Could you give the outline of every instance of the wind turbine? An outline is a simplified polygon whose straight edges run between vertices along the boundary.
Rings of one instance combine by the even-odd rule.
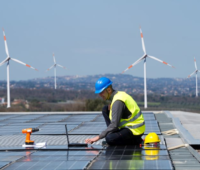
[[[144,108],[147,108],[147,92],[146,77],[146,61],[147,57],[148,57],[155,60],[167,65],[173,68],[175,67],[167,63],[166,62],[159,59],[155,57],[147,55],[144,42],[143,35],[141,28],[140,26],[140,32],[142,44],[142,48],[143,48],[144,55],[135,62],[122,72],[122,74],[137,64],[143,60],[144,60]]]
[[[12,60],[16,62],[26,66],[35,70],[38,71],[38,70],[33,67],[18,60],[13,58],[10,58],[10,57],[7,44],[5,33],[5,32],[3,28],[3,33],[5,46],[5,50],[7,57],[7,58],[0,63],[0,67],[1,66],[7,62],[7,108],[8,108],[12,107],[10,105],[10,83],[9,68],[9,61]]]
[[[57,88],[56,79],[56,66],[58,66],[65,69],[67,68],[58,64],[56,64],[56,62],[55,57],[53,52],[53,55],[54,65],[52,66],[48,69],[45,71],[48,71],[54,67],[54,74],[55,78],[54,76],[55,84],[55,90]]]
[[[196,69],[193,73],[188,76],[189,79],[195,72],[196,74],[196,97],[198,97],[198,84],[197,73],[200,72],[200,70],[197,69],[196,59],[194,57],[195,69]]]

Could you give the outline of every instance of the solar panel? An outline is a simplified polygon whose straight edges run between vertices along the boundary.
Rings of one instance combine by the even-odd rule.
[[[155,117],[153,113],[152,114],[150,113],[148,114],[143,114],[145,121],[150,120],[155,120]],[[100,113],[100,115],[96,117],[93,121],[94,122],[105,122],[104,118]]]
[[[73,156],[95,156],[99,154],[99,151],[97,150],[89,151],[91,150],[70,150],[68,151],[39,151],[35,152],[32,154],[30,155],[37,156],[44,156],[42,155],[50,156],[54,156],[54,157],[58,155]]]
[[[50,125],[50,124],[54,125],[53,124],[59,125],[57,124],[63,125],[68,124],[66,125],[73,124],[78,125],[82,123],[83,122],[78,121],[75,121],[71,122],[57,122],[45,123]]]
[[[26,119],[5,119],[7,120],[2,120],[4,124],[5,123],[24,123],[30,120]]]
[[[107,128],[106,124],[104,123],[106,122],[86,122],[80,126],[76,129],[70,132],[70,134],[99,134]],[[161,133],[156,120],[148,120],[150,121],[145,121],[146,128],[145,130],[145,134],[147,134],[151,132],[154,132],[158,134],[162,134]]]
[[[150,124],[155,125],[153,124],[157,125],[159,123],[155,120],[145,120],[145,123],[146,125]]]
[[[146,127],[145,135],[142,136],[143,140],[148,132],[156,132],[161,140],[159,149],[153,149],[142,146],[116,146],[102,147],[101,142],[106,139],[102,139],[94,144],[97,145],[90,145],[87,147],[72,147],[68,148],[64,125],[66,124],[70,134],[69,137],[71,143],[84,143],[85,139],[94,137],[107,128],[103,117],[101,113],[97,114],[41,114],[32,114],[22,115],[24,114],[13,115],[0,119],[7,121],[1,123],[9,123],[9,125],[0,126],[0,138],[1,143],[0,146],[0,150],[6,150],[9,152],[0,152],[0,163],[4,161],[13,163],[5,169],[30,169],[34,170],[39,169],[83,169],[155,169],[173,169],[170,160],[163,136],[161,135],[157,120],[156,121],[153,112],[143,113],[145,121]],[[20,132],[23,128],[30,128],[40,127],[40,131],[32,134],[31,139],[36,142],[47,142],[47,146],[39,149],[33,148],[30,150],[21,147],[25,140],[25,136]],[[171,157],[182,156],[173,154]],[[12,135],[14,134],[21,134],[19,135]],[[13,152],[15,150],[19,152]]]
[[[109,146],[105,148],[108,152],[108,150],[113,150],[111,151],[116,150],[124,150],[122,151],[127,150],[137,150],[146,149],[143,147],[148,147],[143,145],[142,146],[140,145],[121,145],[119,146]],[[158,149],[163,150],[163,149],[166,150],[166,146],[162,144],[157,147]]]
[[[155,113],[151,112],[144,112],[142,111],[143,114],[148,114],[146,115],[150,114],[153,115]]]
[[[0,119],[0,121],[11,118],[17,117],[17,115],[7,114],[1,114]]]
[[[68,143],[67,142],[66,135],[32,135],[31,138],[31,140],[33,140],[37,143],[43,142],[47,142],[47,147],[51,145],[54,145],[60,147],[58,146],[63,145],[67,146]],[[24,145],[26,135],[22,135],[24,134],[20,135],[14,135],[0,136],[1,145],[0,149],[5,146],[19,146],[21,147],[23,143]],[[90,138],[92,138],[96,136],[97,135],[69,135],[69,139],[71,143],[84,143],[85,139]],[[99,144],[101,145],[103,139],[99,140],[100,141],[95,142],[95,144]]]
[[[91,121],[94,122],[105,122],[105,120],[103,116],[102,115],[101,113],[100,115],[99,115],[93,120]]]
[[[33,170],[62,170],[73,170],[71,169],[79,170],[83,169],[88,165],[89,161],[63,161],[57,160],[56,156],[54,160],[55,161],[35,161],[35,162],[30,160],[30,162],[20,162],[18,161],[6,168],[6,170],[20,169]]]
[[[15,152],[7,152],[3,151],[5,152],[0,152],[0,162],[5,161],[9,161],[10,162],[15,161],[25,156],[27,156],[31,154],[32,152],[31,151],[27,151]]]
[[[3,146],[5,147],[1,146],[0,148],[0,152],[6,152],[4,151],[12,152],[16,151],[17,152],[26,151],[31,152],[37,150],[41,150],[42,152],[42,150],[46,152],[47,151],[60,151],[77,150],[102,150],[103,148],[103,146],[99,145],[94,145],[86,147],[82,148],[84,147],[79,148],[81,147],[72,147],[68,148],[67,143],[66,141],[65,145],[48,145],[45,147],[37,149],[39,148],[25,148],[21,146],[23,145],[17,146]]]
[[[33,122],[37,123],[38,122],[49,123],[58,122],[66,119],[71,116],[69,115],[46,115],[44,116],[30,121],[28,122],[32,122],[33,124]]]
[[[22,115],[16,115],[18,116],[11,118],[14,119],[26,119],[30,120],[40,118],[45,116],[45,114],[26,114]]]
[[[65,150],[102,150],[103,148],[103,146],[99,145],[94,145],[86,147],[82,148],[84,147],[79,148],[81,147],[72,147],[68,148],[67,143],[66,145],[62,145],[48,146],[45,148],[41,148],[41,150],[57,150],[55,151],[60,150],[60,151]]]
[[[138,156],[126,155],[120,156],[122,155],[113,155],[115,156],[111,155],[113,156],[99,156],[95,159],[100,161],[105,160],[130,160],[134,161],[141,160],[156,160],[154,159],[159,160],[170,160],[170,157],[168,156]]]
[[[48,125],[44,125],[40,126],[40,130],[37,132],[33,133],[34,135],[49,134],[55,134],[59,135],[62,134],[66,134],[65,130],[65,126],[61,124],[60,126],[60,124],[56,124],[52,125],[51,123],[51,125],[47,124]],[[67,126],[69,131],[73,129],[79,125],[73,125],[71,124]]]
[[[105,123],[104,122],[100,123],[102,122],[89,122],[85,123],[81,125],[77,128],[68,133],[71,134],[100,134],[101,132],[107,128]]]
[[[60,161],[89,161],[95,158],[95,156],[93,155],[56,155],[56,159],[58,159]],[[31,155],[31,157],[26,157],[21,159],[20,162],[27,162],[28,159],[32,159],[30,160],[34,162],[41,161],[55,161],[55,155],[49,155],[51,156],[47,155],[40,156],[36,155]]]
[[[97,115],[73,115],[64,120],[61,121],[64,122],[69,122],[73,121],[86,122],[91,121],[97,117]]]
[[[147,134],[151,132],[154,132],[158,134],[161,134],[160,129],[156,120],[145,120],[145,125],[146,129],[145,127],[145,133],[143,134]]]
[[[21,124],[11,124],[0,127],[0,135],[10,135],[14,134],[12,135],[18,134],[22,134],[22,129],[29,128],[36,128],[40,126],[40,124],[30,124],[32,125],[23,123]]]
[[[152,161],[150,160],[139,160],[135,161],[131,160],[107,160],[105,161],[97,161],[92,164],[88,169],[113,169],[130,170],[132,169],[137,170],[145,170],[143,169],[150,170],[173,170],[173,168],[171,162],[168,160],[156,160]]]
[[[151,115],[143,114],[144,119],[147,120],[155,120],[155,116],[153,115]]]
[[[147,152],[145,152],[150,150],[144,150],[140,149],[142,150],[131,150],[133,151],[127,150],[121,150],[107,151],[103,150],[105,151],[102,151],[102,155],[109,156],[114,156],[118,155],[120,156],[124,155],[139,156],[137,155],[142,156],[148,156]],[[156,155],[161,156],[167,156],[168,154],[169,153],[165,150],[157,150]]]
[[[2,168],[8,164],[11,162],[6,161],[2,161],[2,163],[0,160],[0,168]]]
[[[33,169],[31,170],[40,169],[49,169],[53,170],[60,169],[83,169],[89,164],[90,160],[94,159],[99,153],[99,151],[94,150],[92,151],[42,151],[38,151],[31,154],[19,160],[13,164],[8,167],[7,169]]]

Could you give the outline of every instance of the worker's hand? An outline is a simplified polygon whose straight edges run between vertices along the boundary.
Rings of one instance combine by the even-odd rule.
[[[89,139],[87,139],[86,138],[85,143],[90,144],[91,144],[99,140],[100,139],[99,136],[96,136],[96,137]]]

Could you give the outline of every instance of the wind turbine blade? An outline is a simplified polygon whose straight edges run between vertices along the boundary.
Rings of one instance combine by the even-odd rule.
[[[56,64],[56,62],[54,52],[53,55],[54,64]]]
[[[126,69],[122,72],[122,74],[131,68],[135,65],[142,61],[144,58],[145,57],[147,56],[145,55],[140,58]]]
[[[7,62],[9,60],[7,59],[6,59],[0,63],[0,67],[1,66]]]
[[[197,72],[195,71],[189,75],[188,78],[189,78],[194,74]]]
[[[159,59],[155,57],[151,56],[148,55],[148,57],[160,62],[169,66],[173,68],[175,68],[175,67],[171,65],[166,62]]]
[[[9,55],[8,47],[7,44],[6,37],[4,29],[3,28],[3,33],[5,46],[5,50],[7,55],[7,58],[11,57]]]
[[[56,65],[54,65],[52,66],[45,71],[48,71],[54,67]]]
[[[56,64],[60,67],[66,69],[66,67],[62,66],[58,64]]]
[[[16,59],[12,58],[9,58],[12,60],[16,62],[26,66],[35,70],[38,71],[37,69],[31,66],[20,61]]]
[[[197,68],[196,59],[194,57],[195,69],[198,70]]]
[[[146,54],[145,44],[144,43],[143,34],[140,26],[140,32],[142,44],[142,49],[143,47],[144,54]]]

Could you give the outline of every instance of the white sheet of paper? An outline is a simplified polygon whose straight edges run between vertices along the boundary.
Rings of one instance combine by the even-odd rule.
[[[33,145],[29,145],[23,144],[22,147],[28,147],[41,148],[46,146],[48,144],[45,142],[41,142],[43,143],[36,143]]]

